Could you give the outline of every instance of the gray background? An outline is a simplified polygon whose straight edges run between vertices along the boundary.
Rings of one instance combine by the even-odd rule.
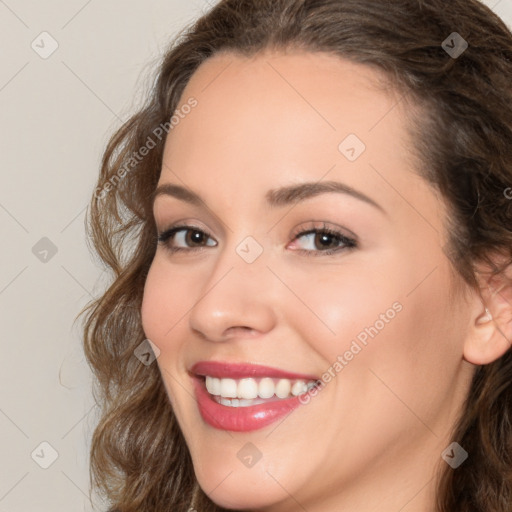
[[[140,91],[171,37],[209,6],[214,0],[155,0],[146,2],[131,0],[0,0],[0,145],[1,155],[0,222],[2,241],[0,256],[1,379],[0,394],[0,512],[90,511],[88,465],[88,447],[98,412],[91,395],[91,375],[81,350],[80,323],[72,324],[76,315],[91,298],[99,295],[108,277],[89,254],[84,235],[85,210],[94,187],[101,155],[109,136],[141,102]],[[512,0],[489,0],[485,2],[512,27]],[[98,497],[92,500],[102,508]],[[48,55],[57,43],[59,48]]]

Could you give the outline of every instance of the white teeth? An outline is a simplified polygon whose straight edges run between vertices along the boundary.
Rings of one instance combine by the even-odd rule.
[[[220,379],[220,395],[225,398],[237,398],[237,382],[233,379]]]
[[[213,395],[220,395],[220,379],[211,377],[210,377],[206,379],[206,387],[209,393]]]
[[[285,398],[290,395],[291,386],[291,382],[287,379],[280,379],[275,389],[275,393],[277,397],[281,398]]]
[[[238,397],[245,399],[255,399],[258,395],[258,385],[254,379],[250,378],[241,379],[238,385]]]
[[[263,378],[260,382],[258,388],[258,395],[259,397],[264,399],[271,398],[274,394],[274,390],[275,388],[273,379],[269,378]]]
[[[297,396],[302,393],[306,392],[308,388],[307,387],[306,383],[302,381],[296,381],[293,385],[291,391],[292,395]]]
[[[206,388],[210,394],[220,398],[219,402],[224,405],[241,406],[253,405],[257,402],[262,404],[262,402],[254,399],[271,399],[274,395],[278,398],[282,399],[298,395],[305,392],[315,386],[315,381],[311,381],[283,379],[275,379],[268,377],[259,379],[247,378],[243,378],[238,380],[226,378],[222,379],[206,376],[205,380]],[[224,400],[229,398],[234,400]]]

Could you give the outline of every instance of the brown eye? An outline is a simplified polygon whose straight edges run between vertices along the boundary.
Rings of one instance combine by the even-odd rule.
[[[329,255],[341,251],[357,247],[357,243],[355,239],[351,238],[336,230],[326,227],[310,229],[297,233],[294,238],[294,242],[301,239],[306,240],[305,248],[301,248],[293,249],[308,255]]]
[[[188,245],[201,244],[207,239],[207,236],[202,231],[196,230],[186,230],[187,234],[185,236],[185,240]]]
[[[205,245],[215,246],[216,244],[211,237],[210,234],[198,228],[191,226],[186,226],[182,225],[173,227],[158,235],[157,241],[162,244],[172,252],[184,251],[198,249],[202,249]],[[208,243],[209,239],[213,241],[213,243]]]

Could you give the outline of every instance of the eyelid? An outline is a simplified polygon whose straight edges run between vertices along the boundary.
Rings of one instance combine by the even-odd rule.
[[[340,235],[348,239],[351,239],[355,242],[359,243],[359,237],[352,231],[344,227],[325,221],[310,221],[305,224],[307,225],[301,224],[293,229],[291,235],[290,235],[293,240],[299,235],[305,235],[305,232],[314,230],[321,231],[328,231],[335,232]]]

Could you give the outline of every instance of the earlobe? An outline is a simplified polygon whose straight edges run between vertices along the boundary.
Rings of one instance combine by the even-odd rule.
[[[476,308],[477,313],[472,316],[470,329],[464,345],[464,359],[472,364],[479,365],[489,364],[498,359],[511,349],[512,339],[512,281],[505,271],[500,274],[489,277],[480,285],[480,299]]]

